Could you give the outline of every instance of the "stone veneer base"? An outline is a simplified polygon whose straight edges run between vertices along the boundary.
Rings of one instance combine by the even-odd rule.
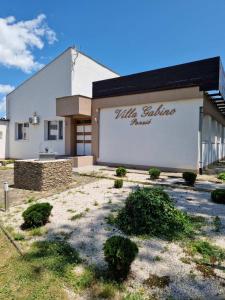
[[[39,191],[50,190],[60,186],[69,184],[72,180],[72,160],[68,159],[57,159],[55,160],[42,161],[36,160],[25,160],[15,161],[14,168],[14,184],[15,188]]]

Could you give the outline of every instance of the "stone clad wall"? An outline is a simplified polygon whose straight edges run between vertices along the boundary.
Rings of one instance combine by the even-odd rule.
[[[49,190],[61,185],[66,185],[72,182],[72,161],[68,159],[62,160],[40,161],[31,161],[27,160],[19,161],[15,161],[14,170],[14,182],[15,188],[19,188],[24,189],[40,191],[43,190]]]

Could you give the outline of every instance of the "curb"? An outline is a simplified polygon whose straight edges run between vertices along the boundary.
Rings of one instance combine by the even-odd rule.
[[[0,229],[1,229],[3,233],[9,241],[14,247],[20,256],[23,256],[24,255],[21,249],[16,242],[15,242],[11,236],[6,230],[0,222]]]

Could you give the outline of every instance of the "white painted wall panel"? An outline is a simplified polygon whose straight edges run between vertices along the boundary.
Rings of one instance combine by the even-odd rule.
[[[56,98],[66,96],[77,94],[87,96],[92,96],[92,81],[115,77],[118,75],[79,52],[76,62],[73,66],[72,62],[74,57],[75,50],[70,48],[54,60],[43,69],[25,82],[14,91],[7,96],[7,116],[10,120],[9,131],[9,156],[13,158],[37,158],[40,151],[47,147],[51,148],[55,152],[60,155],[65,155],[65,121],[64,124],[64,140],[46,141],[45,121],[64,120],[64,118],[56,117]],[[35,111],[40,118],[40,124],[35,126],[30,125],[29,132],[29,139],[25,141],[15,139],[15,123],[26,123]]]
[[[139,120],[147,120],[151,119],[151,124],[147,125],[130,126],[130,119],[115,119],[115,110],[119,108],[109,108],[101,109],[100,114],[100,132],[99,147],[100,149],[98,162],[103,162],[123,164],[128,164],[165,167],[173,168],[198,169],[198,142],[199,120],[199,108],[204,104],[202,99],[189,100],[150,104],[154,110],[161,104],[168,109],[176,109],[175,115],[167,116],[158,116],[142,118],[138,117]],[[131,107],[136,109],[139,117],[141,115],[143,105],[139,105]],[[125,109],[128,107],[121,107],[118,109]]]
[[[83,95],[88,97],[92,97],[92,82],[112,78],[120,76],[119,75],[100,64],[96,62],[87,56],[79,52],[78,57],[75,50],[71,50],[73,51],[73,58],[74,62],[72,74],[72,94],[74,95],[78,94]]]
[[[64,120],[64,118],[56,117],[56,98],[64,96],[71,95],[71,49],[68,50],[24,83],[13,92],[7,96],[7,115],[10,120],[9,141],[9,155],[13,158],[37,158],[40,150],[45,146],[51,147],[56,153],[61,155],[65,153],[65,133],[63,140],[49,141],[44,141],[44,120]],[[29,140],[25,141],[19,140],[21,141],[15,140],[15,122],[27,122],[35,111],[40,118],[40,125],[30,125],[29,132]]]
[[[0,123],[0,159],[4,159],[8,157],[8,139],[7,141],[8,134],[7,136],[8,130],[8,124],[7,122],[4,122]]]

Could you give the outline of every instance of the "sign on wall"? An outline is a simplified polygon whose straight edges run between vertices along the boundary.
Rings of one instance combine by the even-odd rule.
[[[121,108],[117,108],[115,111],[115,119],[125,119],[129,120],[131,126],[147,125],[151,124],[154,117],[168,117],[173,116],[176,112],[176,108],[168,109],[165,105],[161,104],[156,108],[154,108],[150,105],[146,105],[141,107],[141,110],[138,111],[136,107]]]

